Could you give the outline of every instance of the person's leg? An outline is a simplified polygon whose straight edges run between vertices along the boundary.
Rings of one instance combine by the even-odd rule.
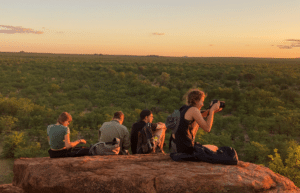
[[[214,145],[202,145],[205,147],[211,150],[212,151],[216,152],[218,149],[218,147]]]
[[[167,128],[165,126],[164,128],[156,130],[153,134],[154,138],[156,136],[158,139],[158,148],[163,151],[163,147],[165,139],[165,133]]]
[[[76,147],[73,149],[69,149],[67,155],[68,153],[68,157],[76,157],[87,156],[91,155],[89,153],[89,148],[87,147],[77,147],[76,149]]]
[[[50,149],[48,151],[50,158],[57,158],[68,157],[67,152],[67,150],[54,151]]]

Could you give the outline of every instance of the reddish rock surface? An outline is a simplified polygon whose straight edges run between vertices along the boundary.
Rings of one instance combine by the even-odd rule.
[[[290,192],[300,192],[293,182],[287,178],[277,174],[265,167],[245,162],[239,162],[242,164],[237,166],[232,166],[216,164],[211,164],[203,162],[176,162],[172,161],[169,155],[157,154],[150,155],[108,156],[97,156],[85,157],[52,159],[48,158],[26,158],[15,160],[14,165],[14,174],[13,185],[21,188],[26,192],[41,192],[45,193],[56,192],[54,193],[63,192],[79,193],[90,192],[120,192],[124,193],[129,192],[147,192],[152,193],[159,192],[163,193],[186,192],[269,192]]]
[[[13,184],[3,184],[1,185],[0,186],[0,192],[3,193],[24,193],[23,189],[20,188],[12,185]]]

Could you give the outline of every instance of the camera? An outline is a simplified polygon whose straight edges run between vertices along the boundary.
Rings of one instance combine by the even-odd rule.
[[[212,101],[212,102],[210,106],[209,105],[209,110],[213,105],[213,104],[217,103],[219,100],[215,99],[213,100]],[[225,102],[220,102],[220,108],[225,108]]]

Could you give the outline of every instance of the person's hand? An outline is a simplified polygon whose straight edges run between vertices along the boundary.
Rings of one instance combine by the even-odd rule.
[[[80,143],[86,144],[86,140],[82,139],[80,139]]]
[[[219,109],[214,112],[216,113],[222,111],[223,108],[219,108]],[[223,101],[219,101],[221,104],[221,102],[226,103]]]
[[[213,112],[216,113],[222,111],[223,108],[220,108],[217,110]]]
[[[220,109],[220,101],[218,101],[218,102],[213,104],[213,105],[210,109],[210,110],[215,112]]]

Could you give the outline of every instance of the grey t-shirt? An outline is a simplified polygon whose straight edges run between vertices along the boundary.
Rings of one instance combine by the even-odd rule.
[[[47,127],[47,135],[49,136],[50,140],[49,142],[51,149],[61,149],[65,147],[65,145],[64,138],[66,134],[70,133],[69,127],[68,127],[61,125],[52,124]]]
[[[126,126],[122,125],[116,120],[111,120],[113,121],[103,123],[102,127],[99,130],[99,142],[112,142],[114,138],[118,138],[120,139],[120,143],[121,151],[124,150],[128,150],[130,147],[130,136]]]

